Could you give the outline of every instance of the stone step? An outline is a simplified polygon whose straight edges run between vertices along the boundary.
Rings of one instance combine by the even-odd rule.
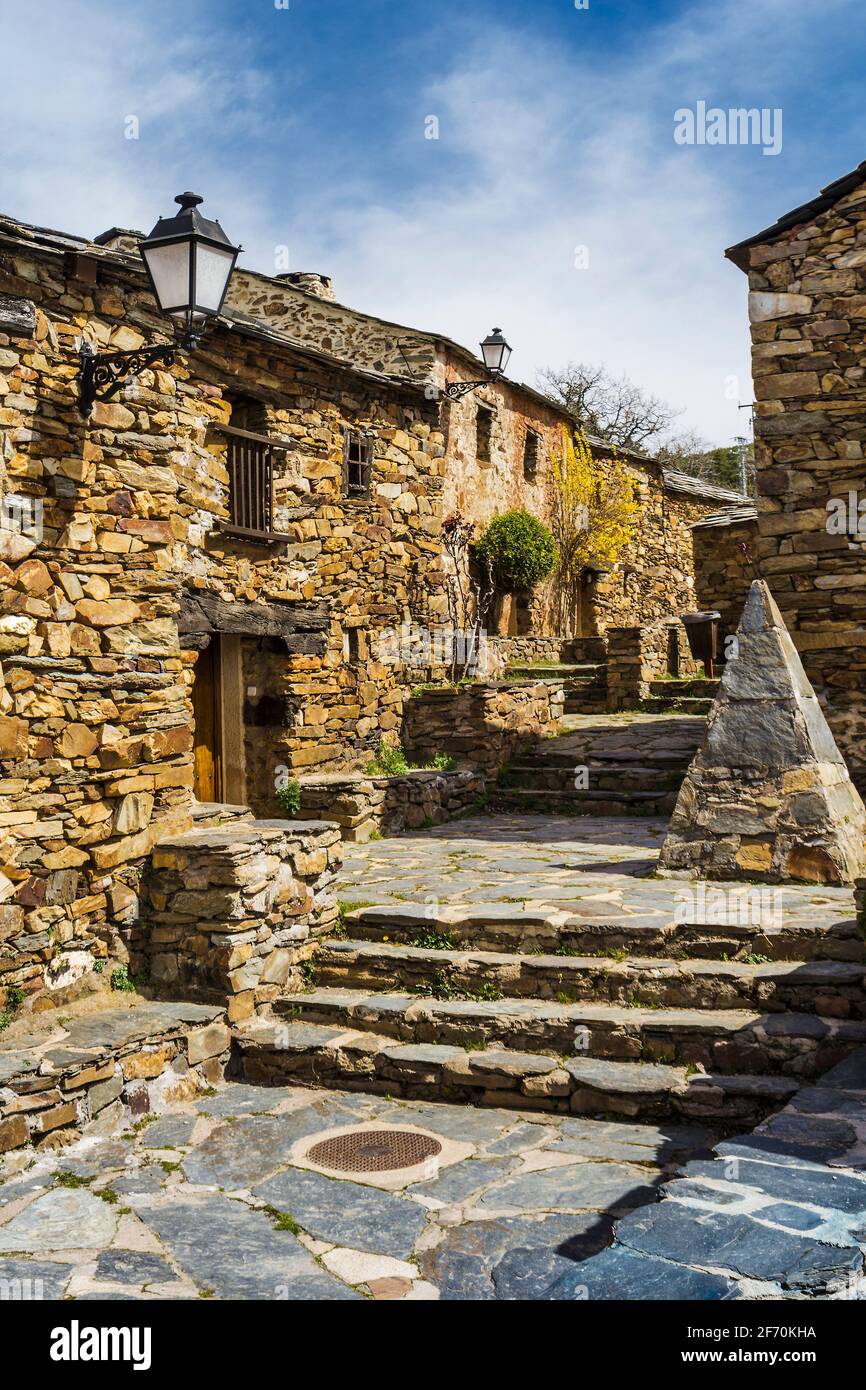
[[[595,679],[604,678],[606,674],[606,666],[602,663],[564,663],[537,665],[512,665],[507,668],[505,674],[506,678],[541,680],[547,679],[554,680],[589,678]]]
[[[697,715],[707,715],[713,704],[713,698],[667,696],[652,696],[640,701],[638,708],[644,713],[661,713],[673,711]]]
[[[711,1119],[716,1126],[743,1127],[780,1108],[799,1088],[799,1082],[787,1077],[689,1074],[687,1068],[654,1063],[612,1061],[582,1056],[560,1056],[498,1048],[471,1050],[446,1044],[402,1043],[376,1033],[297,1021],[258,1019],[235,1029],[236,1064],[245,1081],[272,1086],[287,1083],[341,1088],[410,1099],[457,1102],[519,1109],[649,1118]]]
[[[618,796],[628,793],[671,791],[678,788],[686,771],[686,765],[679,769],[666,768],[662,769],[632,764],[590,762],[584,765],[551,764],[542,756],[534,763],[521,762],[509,765],[501,783],[507,787],[549,788],[553,790],[573,790],[578,768],[586,775],[581,779],[589,782],[584,792],[611,792]]]
[[[866,1041],[866,1021],[822,1020],[813,1015],[763,1014],[742,1010],[717,1011],[640,1009],[607,1004],[546,1004],[535,1000],[505,999],[497,1002],[441,1001],[410,994],[381,994],[347,989],[323,988],[275,1001],[272,1012],[281,1018],[371,1032],[405,1042],[446,1044],[464,1047],[492,1046],[564,1056],[576,1055],[609,1060],[638,1060],[696,1066],[721,1073],[785,1073],[802,1077],[817,1077]]]
[[[678,679],[662,679],[650,681],[650,694],[666,698],[695,697],[713,700],[718,692],[720,680],[716,678],[710,679],[704,678]]]
[[[657,910],[627,915],[615,903],[593,905],[593,916],[548,908],[530,909],[510,904],[445,906],[436,911],[428,904],[369,906],[348,911],[344,919],[354,939],[419,944],[417,939],[433,932],[463,950],[605,956],[622,955],[731,959],[752,955],[787,961],[836,960],[866,963],[866,944],[855,919],[838,920],[833,912],[815,910],[809,922],[777,920],[770,911],[763,922],[760,899],[754,904],[746,897],[745,907],[730,906],[729,911],[745,919],[725,926],[696,920],[665,918]]]
[[[794,1011],[827,1017],[860,1019],[866,1017],[863,964],[839,961],[773,962],[762,964],[701,960],[629,957],[621,961],[602,958],[427,949],[380,942],[330,940],[322,944],[315,958],[316,984],[386,991],[410,991],[440,998],[473,996],[487,1001],[503,996],[567,1002],[604,1002],[650,1007],[712,1009],[751,1008],[771,1012]]]
[[[589,815],[598,817],[641,816],[666,816],[673,811],[677,793],[626,792],[619,796],[611,792],[584,790],[556,790],[543,787],[497,787],[491,790],[491,805],[494,809],[517,810],[564,815]]]

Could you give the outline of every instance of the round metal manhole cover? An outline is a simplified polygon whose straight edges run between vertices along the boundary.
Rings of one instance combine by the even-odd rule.
[[[341,1135],[318,1142],[307,1151],[306,1158],[309,1162],[338,1171],[383,1172],[412,1167],[439,1154],[442,1149],[441,1143],[426,1134],[397,1130],[368,1130]]]

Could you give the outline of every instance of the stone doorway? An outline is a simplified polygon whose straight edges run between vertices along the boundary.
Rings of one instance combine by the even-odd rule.
[[[216,633],[196,661],[192,697],[194,725],[194,794],[198,802],[210,803],[222,801],[222,732],[220,638]]]
[[[243,805],[245,798],[245,782],[241,648],[240,636],[214,632],[196,660],[192,695],[194,726],[194,796],[199,803],[226,802]]]

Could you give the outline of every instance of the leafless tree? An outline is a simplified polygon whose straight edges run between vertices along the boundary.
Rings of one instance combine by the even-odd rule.
[[[575,416],[586,433],[597,436],[621,448],[642,451],[666,434],[680,413],[660,399],[649,394],[624,377],[614,379],[604,367],[581,363],[569,363],[563,368],[546,368],[537,375],[539,389],[558,404],[563,406]]]

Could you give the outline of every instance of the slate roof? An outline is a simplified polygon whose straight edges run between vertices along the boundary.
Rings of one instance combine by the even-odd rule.
[[[663,468],[663,479],[668,490],[706,500],[715,500],[734,503],[741,505],[749,501],[742,493],[710,483],[677,470]]]
[[[749,270],[749,251],[752,246],[764,244],[792,228],[812,221],[866,181],[866,160],[856,167],[856,169],[827,185],[817,197],[785,214],[769,227],[725,250],[725,256],[743,271]]]
[[[691,530],[707,528],[733,526],[750,521],[757,520],[757,506],[751,503],[739,505],[734,504],[704,516],[697,522],[692,525]]]

